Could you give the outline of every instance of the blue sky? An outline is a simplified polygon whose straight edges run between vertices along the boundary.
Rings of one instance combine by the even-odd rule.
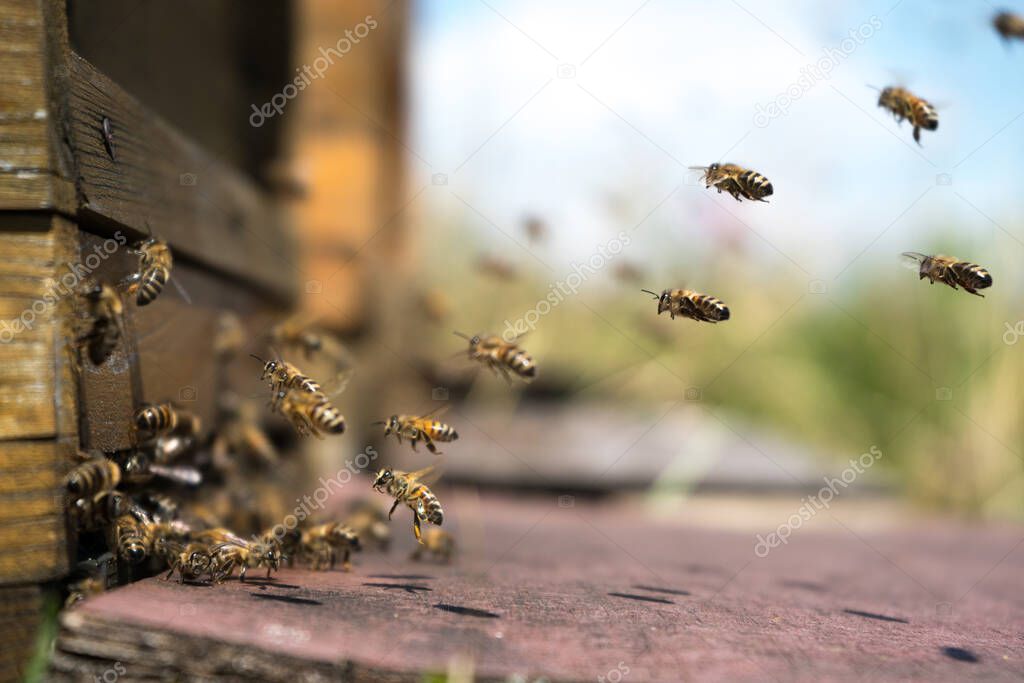
[[[501,232],[515,234],[524,213],[542,214],[556,232],[554,250],[562,260],[582,257],[620,230],[640,225],[636,250],[655,254],[666,230],[678,243],[707,238],[710,228],[736,231],[796,275],[831,280],[853,260],[849,274],[890,267],[899,250],[943,250],[935,235],[951,229],[972,253],[960,255],[1004,271],[1024,257],[1024,232],[1018,188],[1024,176],[1024,43],[1005,46],[989,24],[996,7],[979,1],[773,2],[706,0],[604,2],[509,0],[431,0],[417,5],[410,62],[412,84],[411,192],[427,187],[416,200],[424,228],[466,214],[496,250],[522,250]],[[769,205],[742,204],[698,187],[684,166],[729,160],[759,170],[772,180],[776,193]],[[759,128],[754,121],[757,104],[767,104],[800,78],[801,70],[866,23],[872,34],[838,61],[830,77],[802,90],[786,114]],[[867,87],[902,82],[940,107],[940,129],[923,133],[923,148],[914,145],[910,128],[874,105],[878,95]],[[435,173],[447,174],[447,186],[431,185]],[[936,181],[940,173],[951,176],[950,186]],[[1024,2],[1006,6],[1024,13]]]

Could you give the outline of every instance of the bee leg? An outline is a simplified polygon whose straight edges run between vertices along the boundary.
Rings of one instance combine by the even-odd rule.
[[[418,542],[418,543],[423,544],[421,533],[421,525],[420,521],[419,516],[414,514],[414,534]]]
[[[342,568],[343,568],[343,571],[347,572],[351,571],[351,564],[350,559],[351,553],[350,549],[346,548],[344,552]]]
[[[175,570],[175,566],[173,565],[172,565],[170,570],[163,580],[166,581],[170,580],[170,579],[173,574]]]
[[[389,512],[388,517],[389,521],[390,521],[394,512],[397,508],[400,502],[400,501],[396,499],[394,503]]]
[[[246,572],[248,568],[248,566],[247,565],[243,565],[240,572],[239,581],[244,583],[245,579]]]
[[[411,442],[412,449],[414,452],[418,452],[417,447],[418,441],[418,437],[414,437],[410,440]]]
[[[431,441],[428,437],[425,441],[425,445],[430,452],[435,455],[440,455],[442,452],[438,451],[432,440]]]
[[[915,126],[913,132],[913,137],[916,142],[920,145],[920,133],[921,129],[919,126]]]

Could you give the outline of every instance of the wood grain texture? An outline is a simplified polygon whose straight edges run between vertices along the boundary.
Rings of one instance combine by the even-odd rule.
[[[81,57],[71,55],[68,133],[75,164],[75,182],[79,198],[79,218],[85,228],[107,237],[116,225],[130,229],[132,239],[146,236],[149,229],[172,245],[177,260],[193,262],[256,286],[285,303],[293,294],[296,276],[292,268],[293,249],[274,207],[245,178],[210,156],[147,109]],[[113,136],[113,159],[101,130],[104,118],[109,120]]]
[[[0,650],[0,683],[24,681],[25,668],[35,651],[37,633],[42,617],[43,600],[40,588],[35,585],[0,587],[0,642],[3,646]]]

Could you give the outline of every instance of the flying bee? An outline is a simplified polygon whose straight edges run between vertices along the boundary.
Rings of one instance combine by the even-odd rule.
[[[1004,11],[997,14],[993,19],[993,25],[1004,41],[1007,41],[1012,38],[1024,39],[1024,17],[1013,13]]]
[[[454,537],[445,530],[438,528],[429,528],[424,532],[422,545],[417,546],[410,556],[411,560],[417,561],[423,558],[424,552],[441,562],[450,562],[454,553],[455,547]]]
[[[256,406],[251,402],[242,401],[237,395],[229,393],[221,397],[219,408],[219,424],[210,447],[213,465],[223,472],[232,471],[240,465],[246,466],[253,461],[271,467],[279,463],[280,459],[276,449],[260,425]]]
[[[739,202],[744,198],[749,200],[767,202],[764,198],[773,194],[773,187],[770,181],[761,174],[731,163],[713,163],[707,167],[695,166],[690,169],[704,171],[701,179],[707,188],[715,187],[719,193],[726,191]]]
[[[919,279],[929,278],[931,285],[938,281],[944,283],[955,290],[959,286],[969,293],[982,297],[976,290],[991,287],[993,282],[992,277],[986,269],[978,265],[960,260],[956,257],[940,255],[930,256],[915,252],[904,252],[902,256],[905,264],[909,267],[918,269]]]
[[[537,368],[532,358],[517,345],[518,337],[510,342],[504,341],[501,337],[476,335],[471,338],[457,331],[453,334],[469,341],[468,355],[469,359],[481,363],[511,383],[511,372],[528,382],[536,378],[537,374]]]
[[[122,474],[121,469],[117,463],[107,458],[100,452],[95,452],[89,455],[83,454],[78,455],[85,461],[73,468],[65,477],[65,487],[69,494],[77,499],[90,499],[98,493],[115,489],[121,482]]]
[[[913,126],[913,138],[920,146],[920,133],[921,129],[933,131],[938,127],[938,115],[933,105],[902,87],[889,86],[880,91],[878,105],[892,112],[897,121],[909,120]]]
[[[359,536],[351,528],[336,522],[330,522],[313,527],[302,532],[301,539],[301,551],[310,563],[313,570],[334,569],[339,551],[342,555],[342,565],[344,571],[349,571],[351,567],[350,557],[353,550],[357,551],[361,550]]]
[[[352,529],[359,537],[364,545],[373,545],[382,550],[386,550],[390,544],[390,530],[387,524],[387,519],[382,510],[370,500],[363,499],[355,501],[350,507],[344,521],[345,525]]]
[[[443,510],[439,501],[426,485],[418,480],[432,474],[433,466],[409,473],[389,468],[382,469],[377,474],[372,486],[376,491],[393,496],[395,500],[388,514],[389,521],[400,503],[404,503],[414,512],[413,526],[414,534],[418,542],[423,543],[421,536],[421,522],[427,522],[441,527],[443,520]]]
[[[525,231],[530,241],[535,243],[539,242],[545,238],[547,231],[545,224],[539,217],[533,216],[525,218],[523,225]]]
[[[477,270],[482,273],[503,281],[511,281],[518,278],[518,271],[512,263],[491,255],[480,255],[477,260]]]
[[[148,557],[152,548],[154,525],[140,522],[131,514],[119,516],[114,523],[118,552],[121,557],[131,564],[138,564]]]
[[[125,337],[123,314],[123,303],[120,295],[114,287],[106,284],[98,284],[86,291],[84,295],[87,302],[92,323],[89,331],[82,340],[86,342],[90,361],[97,366],[103,363],[110,355],[120,339]]]
[[[445,412],[448,406],[443,406],[424,417],[419,417],[404,415],[393,415],[386,421],[380,421],[372,424],[385,424],[385,436],[395,434],[401,444],[403,436],[410,440],[415,452],[417,444],[421,439],[429,451],[436,455],[440,454],[433,442],[451,442],[458,439],[458,434],[453,427],[434,419],[429,419],[432,415],[439,416]]]
[[[135,423],[137,431],[156,437],[168,434],[181,427],[184,433],[192,435],[197,434],[201,429],[201,421],[199,417],[188,412],[175,408],[171,403],[147,404],[135,412]]]
[[[280,392],[280,397],[277,401],[278,411],[291,421],[297,432],[300,436],[313,435],[319,439],[323,439],[322,432],[333,434],[342,434],[345,429],[345,423],[344,416],[335,408],[324,394],[318,393],[314,394],[294,389],[288,389]]]
[[[172,542],[162,544],[161,553],[170,569],[164,580],[169,580],[176,570],[179,574],[179,583],[184,583],[186,579],[191,580],[199,580],[203,574],[211,573],[213,558],[208,547],[200,543],[190,543],[184,545]]]
[[[322,394],[321,386],[314,380],[306,376],[295,366],[285,361],[273,359],[265,360],[254,354],[249,355],[264,364],[260,379],[262,381],[268,381],[272,394],[272,407],[283,398],[283,390],[295,388],[313,394]]]
[[[129,294],[136,294],[136,304],[141,307],[150,304],[159,296],[170,277],[173,264],[172,253],[168,243],[151,236],[138,246],[139,263],[137,271],[130,277],[128,290]]]
[[[323,335],[314,330],[310,325],[307,316],[296,315],[279,323],[272,328],[269,335],[271,345],[276,348],[287,347],[296,347],[301,349],[307,359],[323,349],[324,345]]]
[[[641,291],[652,295],[658,302],[658,315],[668,310],[672,319],[678,315],[700,321],[715,323],[727,320],[731,317],[728,307],[716,297],[684,289],[666,289],[659,295],[650,290],[642,289]]]

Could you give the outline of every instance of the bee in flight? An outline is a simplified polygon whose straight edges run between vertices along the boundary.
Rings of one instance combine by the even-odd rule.
[[[98,284],[84,293],[92,321],[91,328],[83,339],[87,344],[88,355],[94,366],[100,365],[108,358],[120,339],[125,337],[123,317],[123,303],[120,295],[114,287],[106,284]]]
[[[433,442],[451,442],[458,439],[458,434],[453,427],[434,419],[428,419],[432,416],[439,417],[447,410],[448,406],[443,406],[422,417],[403,415],[393,415],[386,421],[379,421],[372,424],[385,424],[385,436],[395,434],[401,444],[403,437],[410,440],[414,452],[419,441],[423,441],[428,450],[433,454],[438,455],[442,453],[437,449]]]
[[[940,255],[930,256],[915,252],[904,252],[901,256],[908,267],[919,269],[919,279],[929,278],[931,285],[938,281],[944,283],[955,290],[959,286],[969,293],[982,297],[985,297],[976,290],[992,287],[993,278],[986,269],[978,265],[960,260],[956,257]]]
[[[173,264],[173,256],[168,243],[151,236],[138,246],[139,264],[137,270],[129,280],[128,293],[136,295],[136,305],[143,306],[150,304],[159,296],[170,277]]]
[[[396,499],[388,514],[389,520],[400,503],[405,503],[413,512],[414,517],[413,526],[414,534],[418,542],[423,543],[421,535],[421,522],[427,522],[441,527],[443,520],[443,510],[437,498],[420,479],[425,478],[434,471],[433,466],[409,473],[389,468],[382,469],[377,474],[372,486],[376,491],[390,495]]]
[[[199,417],[186,411],[176,409],[171,403],[161,403],[144,406],[136,411],[135,418],[136,429],[141,433],[147,433],[154,437],[166,435],[181,427],[187,434],[196,435],[201,429],[201,422]]]
[[[308,360],[317,352],[321,351],[324,346],[323,336],[310,325],[310,320],[305,316],[294,316],[277,324],[271,329],[269,335],[270,344],[275,348],[288,347],[300,347]]]
[[[438,528],[429,528],[423,534],[423,544],[418,546],[410,556],[411,560],[418,561],[423,557],[424,551],[430,556],[441,562],[450,562],[454,553],[455,547],[454,537],[445,530]]]
[[[933,105],[902,87],[889,86],[880,91],[878,105],[892,112],[897,121],[909,120],[913,126],[913,138],[920,146],[920,133],[921,129],[933,131],[938,127],[938,115]]]
[[[345,430],[345,420],[343,415],[335,408],[324,394],[307,392],[300,389],[291,388],[282,390],[276,403],[278,411],[290,420],[300,436],[311,435],[323,439],[322,432],[330,434],[342,434]]]
[[[372,545],[381,550],[387,550],[390,544],[390,531],[385,517],[382,510],[370,500],[363,499],[354,501],[350,507],[344,521],[345,525],[354,531],[361,538],[361,543],[368,546]]]
[[[511,384],[511,373],[528,382],[536,378],[537,374],[537,368],[532,358],[523,350],[516,343],[521,336],[510,342],[504,341],[501,337],[476,335],[471,338],[457,331],[453,334],[469,341],[468,355],[469,359],[483,364],[502,376]]]
[[[641,291],[651,295],[658,300],[658,315],[668,310],[672,319],[678,315],[699,321],[715,323],[730,319],[730,312],[727,306],[719,299],[713,296],[702,294],[686,289],[666,289],[659,295],[650,290],[642,289]]]
[[[274,359],[265,360],[254,354],[249,355],[264,364],[260,379],[262,381],[268,381],[272,394],[272,407],[284,397],[284,389],[299,389],[307,393],[316,394],[323,393],[320,384],[305,375],[295,366],[283,360]]]
[[[749,200],[767,202],[765,198],[773,194],[773,187],[771,183],[764,175],[731,163],[714,163],[709,166],[695,166],[690,169],[703,171],[702,180],[707,188],[715,187],[720,194],[724,190],[730,194],[739,202],[744,198]]]
[[[993,19],[993,25],[1004,41],[1007,41],[1012,38],[1024,39],[1024,17],[1010,12],[1003,11],[997,14]]]

